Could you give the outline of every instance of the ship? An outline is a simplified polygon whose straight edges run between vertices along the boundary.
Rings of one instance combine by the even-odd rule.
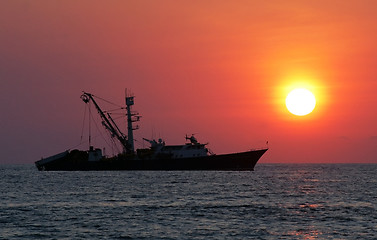
[[[268,150],[268,146],[263,148],[250,149],[248,151],[225,154],[215,154],[207,147],[208,143],[200,143],[194,135],[189,136],[185,136],[186,143],[179,145],[168,145],[160,138],[156,140],[154,139],[143,138],[143,141],[150,146],[146,148],[140,148],[135,150],[135,143],[133,131],[137,130],[140,126],[134,126],[134,123],[140,121],[141,116],[136,112],[132,110],[135,98],[133,94],[128,94],[126,90],[126,95],[125,100],[126,106],[120,108],[125,110],[125,115],[127,126],[127,135],[123,133],[109,111],[102,110],[96,100],[96,96],[87,92],[82,93],[81,98],[85,104],[90,106],[94,105],[104,128],[115,143],[121,146],[121,151],[115,155],[107,156],[103,152],[101,148],[96,148],[91,145],[90,136],[89,137],[89,150],[70,149],[46,158],[42,158],[34,163],[39,171],[104,171],[137,170],[155,170],[159,171],[164,170],[170,171],[177,170],[185,171],[194,170],[249,171],[253,171],[255,166],[264,153]]]

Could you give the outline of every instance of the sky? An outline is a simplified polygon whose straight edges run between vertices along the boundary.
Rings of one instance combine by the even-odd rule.
[[[243,151],[268,145],[269,149],[258,163],[377,163],[377,14],[377,0],[319,0],[227,1],[145,0],[139,1],[53,0],[2,0],[0,4],[0,134],[1,164],[30,163],[71,148],[81,141],[84,105],[79,96],[85,91],[120,104],[124,103],[125,88],[131,89],[135,96],[135,109],[142,115],[140,129],[135,132],[136,139],[162,137],[168,145],[185,143],[185,134],[195,133],[200,142],[209,143],[209,148],[217,154]],[[298,87],[305,87],[316,96],[316,107],[311,114],[299,117],[289,113],[285,105],[285,99],[289,91]]]

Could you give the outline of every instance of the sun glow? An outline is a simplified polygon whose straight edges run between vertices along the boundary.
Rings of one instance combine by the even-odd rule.
[[[306,115],[310,113],[314,110],[316,104],[316,100],[314,95],[309,90],[302,88],[296,88],[289,93],[286,98],[286,106],[289,112],[293,114],[298,116],[302,116]]]

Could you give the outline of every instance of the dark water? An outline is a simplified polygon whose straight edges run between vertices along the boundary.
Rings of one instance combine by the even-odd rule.
[[[16,166],[0,166],[1,183],[0,188],[0,239],[7,239],[377,239],[377,165],[270,165],[258,164],[254,172],[82,172],[39,172],[32,165]]]

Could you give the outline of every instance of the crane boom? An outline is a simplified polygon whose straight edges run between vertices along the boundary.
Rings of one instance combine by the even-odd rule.
[[[125,153],[133,153],[132,147],[130,145],[127,139],[127,136],[122,133],[119,128],[109,114],[106,116],[93,97],[93,95],[89,93],[85,92],[82,93],[81,98],[86,104],[90,101],[92,101],[96,108],[102,120],[102,123],[106,129],[110,132],[112,137],[116,138],[119,141],[123,148]]]

